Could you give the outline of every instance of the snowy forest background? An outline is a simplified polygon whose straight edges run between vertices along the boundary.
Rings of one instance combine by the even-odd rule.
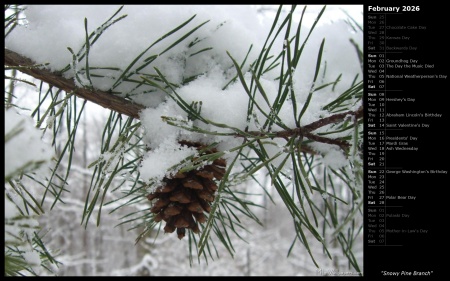
[[[247,231],[240,231],[241,238],[230,232],[234,252],[233,257],[222,243],[216,240],[212,258],[190,261],[187,238],[180,240],[174,235],[154,232],[135,243],[142,229],[130,229],[130,224],[122,224],[128,214],[142,210],[142,206],[132,204],[116,209],[120,203],[103,206],[101,223],[97,226],[96,219],[88,220],[84,226],[81,219],[93,172],[88,166],[99,158],[99,148],[102,144],[102,134],[109,117],[109,110],[88,101],[79,120],[75,149],[70,163],[61,163],[60,169],[70,168],[71,172],[67,184],[67,192],[61,192],[61,201],[50,211],[54,199],[49,196],[44,204],[44,213],[35,217],[41,229],[42,240],[57,262],[50,264],[51,269],[59,276],[231,276],[292,276],[335,275],[339,272],[357,273],[343,254],[342,249],[336,239],[327,245],[332,259],[328,257],[320,243],[315,243],[312,236],[310,247],[311,256],[298,241],[293,245],[296,233],[292,218],[271,183],[270,178],[262,169],[256,176],[260,184],[266,187],[267,193],[260,192],[254,182],[248,181],[238,187],[248,198],[263,207],[252,210],[260,219],[262,226],[244,216],[240,218]],[[357,52],[351,42],[362,47],[363,32],[354,26],[362,25],[362,6],[346,6],[332,5],[327,7],[308,44],[314,47],[314,56],[301,67],[314,72],[318,46],[323,38],[327,40],[325,53],[329,56],[330,77],[342,72],[341,84],[350,83],[356,75],[363,75]],[[11,109],[21,114],[5,115],[5,134],[14,128],[23,116],[28,116],[39,101],[38,88],[22,81],[26,80],[40,85],[36,79],[12,70],[6,70],[4,74],[16,80],[5,79],[5,110],[11,102],[17,106]],[[26,128],[23,142],[5,143],[5,175],[9,175],[30,157],[44,158],[52,154],[52,150],[61,151],[65,136],[61,133],[54,148],[41,148],[38,143],[43,142],[49,144],[51,140],[47,135],[37,134],[33,130],[35,125],[29,120],[24,123]],[[252,6],[266,33],[277,11],[278,6]],[[363,240],[362,229],[356,226],[357,235],[351,248],[361,270],[363,267]],[[310,26],[323,6],[310,5],[306,10],[304,26]],[[33,180],[23,177],[19,182],[34,194],[40,194],[43,188]],[[120,192],[109,192],[105,201],[113,201],[121,197]],[[35,273],[39,275],[52,274],[36,265]],[[83,32],[82,23],[85,15],[80,15],[77,24]],[[118,187],[123,182],[119,179],[114,179],[112,186]],[[358,215],[355,224],[362,224],[363,216]],[[337,72],[332,73],[333,62],[338,63]],[[5,208],[14,208],[8,201],[5,197]],[[286,15],[291,7],[285,7],[281,15]],[[298,17],[303,10],[302,6],[297,8]],[[247,49],[241,48],[241,55],[245,55]],[[334,165],[333,159],[327,159],[329,165]],[[348,197],[347,191],[342,191],[343,198]],[[10,188],[5,182],[5,195]],[[319,267],[311,261],[312,254]],[[177,6],[167,6],[167,9],[177,9]],[[80,107],[84,101],[77,99]],[[40,124],[43,129],[46,124]]]

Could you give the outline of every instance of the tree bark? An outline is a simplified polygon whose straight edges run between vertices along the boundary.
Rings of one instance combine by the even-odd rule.
[[[77,96],[97,104],[103,107],[134,118],[139,119],[139,112],[146,107],[139,104],[134,103],[121,97],[112,94],[107,92],[100,91],[77,87],[73,79],[68,79],[59,74],[51,72],[48,70],[41,67],[36,67],[36,63],[30,59],[10,50],[5,49],[5,67],[10,66],[16,68],[22,72],[35,78],[43,81],[68,93],[73,93]]]

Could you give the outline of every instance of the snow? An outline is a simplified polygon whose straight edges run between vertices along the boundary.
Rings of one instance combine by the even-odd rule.
[[[33,119],[27,116],[20,115],[13,109],[5,110],[5,177],[12,175],[18,170],[29,171],[34,166],[32,165],[41,161],[49,161],[53,154],[51,146],[41,140],[41,133],[39,129],[35,128]],[[7,137],[11,135],[11,139]]]
[[[330,150],[329,152],[325,154],[324,159],[324,164],[328,166],[333,169],[337,169],[336,170],[340,168],[345,167],[346,160],[345,156],[341,151],[337,150]]]
[[[146,133],[145,141],[150,151],[143,162],[140,171],[144,178],[161,180],[167,168],[174,165],[176,161],[186,157],[187,150],[176,146],[177,142],[182,139],[209,143],[218,142],[221,150],[229,150],[239,144],[239,140],[231,137],[192,133],[167,124],[161,117],[174,117],[180,120],[189,121],[186,113],[164,92],[144,87],[136,88],[134,83],[126,82],[113,86],[118,78],[134,59],[141,56],[128,72],[130,73],[143,64],[144,59],[155,56],[154,62],[143,68],[140,73],[156,75],[154,67],[158,68],[168,81],[180,86],[175,90],[188,104],[202,101],[202,117],[243,130],[248,125],[250,130],[258,130],[257,124],[265,121],[264,114],[255,109],[253,120],[247,125],[248,96],[239,81],[222,89],[236,73],[227,51],[239,64],[243,61],[249,48],[253,43],[253,48],[243,69],[244,73],[249,69],[249,63],[254,61],[262,47],[271,23],[260,19],[260,15],[250,5],[179,5],[175,6],[153,5],[125,5],[114,19],[128,15],[107,28],[99,28],[122,6],[116,5],[42,5],[36,6],[30,5],[25,11],[28,23],[27,27],[18,27],[5,41],[5,46],[33,59],[37,63],[49,63],[50,70],[60,70],[69,65],[73,66],[72,55],[66,48],[70,47],[76,53],[81,50],[86,38],[84,20],[87,19],[87,33],[102,34],[90,48],[89,61],[91,66],[108,67],[108,70],[91,70],[91,74],[98,74],[104,77],[91,77],[94,88],[121,92],[147,108],[141,112],[141,121]],[[334,93],[327,88],[314,93],[308,109],[302,117],[301,124],[305,125],[327,114],[319,107],[334,99],[341,89],[348,88],[355,75],[361,72],[354,48],[349,42],[349,38],[362,43],[362,34],[355,34],[343,20],[335,20],[325,12],[323,16],[324,24],[317,26],[306,45],[298,66],[294,69],[294,88],[298,110],[302,108],[311,90],[318,53],[322,39],[326,38],[322,61],[322,69],[326,67],[327,73],[318,78],[326,82],[334,81],[342,71],[343,64],[346,70]],[[279,72],[277,68],[261,77],[261,82],[271,103],[276,99],[279,81],[275,80]],[[287,100],[279,115],[287,126],[294,127],[292,100]],[[210,132],[232,133],[230,129],[220,128],[198,121],[188,123]],[[194,19],[179,31],[151,47],[162,36],[194,15]],[[180,44],[165,52],[166,48],[187,32],[205,22],[207,22]],[[271,155],[275,155],[286,142],[274,139],[275,145],[269,149]],[[256,98],[265,112],[269,112],[269,107],[259,93]],[[274,54],[280,51],[285,41],[281,35],[274,47]],[[198,74],[203,74],[190,83],[181,85],[183,79]],[[80,73],[79,78],[84,85],[91,85],[84,73]],[[86,62],[84,58],[76,64],[76,69],[84,68]],[[317,13],[308,13],[314,19],[322,6],[312,6]],[[305,40],[308,30],[302,28],[301,38]],[[74,77],[74,69],[63,74],[69,77]],[[251,77],[248,71],[245,76],[246,82],[250,85]],[[338,161],[346,159],[334,158],[333,166],[339,165]],[[293,17],[298,18],[302,10],[298,8]],[[330,6],[327,10],[336,10],[339,6]],[[340,155],[333,152],[327,159]],[[231,152],[226,158],[230,159],[235,156]],[[192,47],[188,47],[191,42],[198,42]],[[209,51],[194,53],[212,47]],[[132,79],[141,79],[137,74]]]
[[[196,153],[196,149],[180,146],[177,142],[185,140],[210,144],[216,142],[218,150],[226,152],[223,157],[227,160],[234,159],[236,151],[232,150],[243,142],[241,138],[217,135],[216,133],[233,133],[233,129],[220,127],[197,120],[192,120],[167,93],[147,86],[136,88],[134,82],[124,82],[115,87],[117,80],[135,59],[139,58],[126,73],[132,73],[153,55],[155,60],[131,78],[140,81],[142,74],[155,75],[157,67],[168,81],[179,86],[175,90],[187,103],[202,102],[201,114],[203,118],[241,130],[258,131],[267,118],[255,107],[252,120],[247,122],[249,98],[239,80],[223,89],[236,74],[232,61],[227,52],[241,65],[251,45],[252,50],[243,69],[245,82],[249,85],[251,80],[249,66],[259,55],[272,22],[266,18],[262,19],[255,9],[248,5],[125,5],[114,19],[127,16],[107,28],[100,28],[121,6],[113,5],[29,5],[26,11],[27,26],[18,26],[5,40],[5,47],[32,59],[37,63],[48,63],[49,70],[58,71],[74,63],[69,47],[77,54],[83,47],[86,38],[85,23],[87,18],[87,33],[101,35],[89,51],[89,66],[109,69],[97,69],[90,72],[103,77],[91,77],[93,87],[100,90],[117,92],[147,107],[139,115],[145,132],[144,141],[148,149],[141,162],[139,172],[143,180],[156,186],[164,177],[169,176],[181,168],[180,162]],[[298,114],[314,86],[333,81],[342,73],[341,81],[333,92],[330,87],[314,92],[308,108],[300,121],[301,125],[306,125],[330,114],[320,107],[330,102],[349,87],[357,74],[362,75],[356,52],[349,40],[351,38],[362,47],[362,33],[354,33],[342,19],[334,17],[340,6],[329,5],[306,45],[298,65],[292,69]],[[47,161],[51,159],[52,151],[41,139],[41,132],[33,126],[32,120],[19,115],[9,109],[5,113],[5,134],[21,127],[25,136],[5,143],[5,176],[10,174],[30,161]],[[346,166],[349,162],[338,147],[315,142],[309,146],[322,154],[324,164],[335,169]],[[260,81],[271,104],[276,100],[279,84],[279,67],[261,76]],[[278,115],[288,128],[296,127],[293,111],[293,100],[288,99]],[[301,33],[301,43],[305,39],[310,27],[322,6],[308,6],[306,24]],[[271,143],[265,147],[269,158],[284,150],[287,142],[281,139],[268,139]],[[178,123],[191,128],[195,126],[212,134],[191,132],[168,124],[163,117],[177,118]],[[325,37],[325,42],[320,73],[314,85],[313,80],[319,47]],[[165,34],[189,19],[196,15],[185,27],[160,42],[154,44]],[[5,200],[5,217],[17,215],[17,209],[12,202]],[[164,51],[179,38],[205,22],[205,24],[172,49]],[[257,92],[256,99],[264,112],[269,113],[270,109],[261,94]],[[281,35],[273,48],[273,55],[277,55],[286,43]],[[83,85],[91,85],[85,72],[79,75]],[[86,57],[75,64],[78,71],[86,66]],[[183,80],[198,74],[202,74],[190,83],[182,84]],[[358,20],[362,23],[362,5],[352,7],[360,11]],[[74,77],[74,68],[63,74],[77,81]],[[285,158],[283,154],[271,163],[276,166]],[[304,7],[298,7],[293,18],[298,19]],[[106,153],[102,156],[107,160],[116,154]],[[314,132],[324,132],[332,126],[326,126]],[[286,170],[290,170],[291,160],[284,165]],[[153,262],[145,259],[141,261],[153,266]],[[39,261],[30,253],[30,260]],[[271,131],[282,130],[277,125]],[[198,52],[211,46],[211,50]],[[190,48],[191,42],[198,42]],[[342,136],[352,133],[343,132]]]
[[[5,192],[5,241],[5,245],[16,245],[26,263],[31,266],[35,266],[40,265],[41,262],[39,254],[36,250],[34,250],[30,242],[32,237],[34,236],[34,232],[40,226],[37,220],[31,217],[22,217],[17,206],[16,200],[13,202],[8,199]],[[13,196],[13,193],[8,195]],[[5,253],[7,250],[5,247]]]
[[[184,165],[177,165],[181,162],[186,158],[195,155],[197,151],[195,148],[183,146],[179,146],[175,143],[169,139],[164,140],[160,147],[154,150],[151,150],[145,157],[142,162],[140,170],[141,176],[143,179],[149,182],[153,182],[157,183],[152,187],[157,187],[159,183],[160,183],[164,176],[168,176],[173,175],[180,169],[184,167]],[[172,167],[174,166],[178,168],[174,170]]]
[[[50,161],[53,154],[51,146],[42,140],[40,130],[34,127],[34,121],[29,116],[20,115],[13,109],[7,109],[5,113],[5,178],[15,181],[21,173],[32,172],[37,172],[41,178],[46,174],[45,166],[41,164]],[[39,253],[32,248],[30,241],[39,225],[38,221],[33,217],[23,216],[19,211],[19,207],[23,211],[27,209],[24,205],[24,200],[13,190],[5,185],[4,209],[5,211],[5,243],[12,245],[17,245],[19,251],[26,262],[31,266],[36,266],[41,264]],[[32,187],[27,187],[27,191],[31,194],[38,192]],[[26,198],[27,194],[21,194]],[[11,197],[11,201],[7,196]]]
[[[40,265],[41,262],[39,254],[37,251],[28,251],[23,253],[23,257],[24,257],[28,264],[33,265]]]
[[[5,207],[4,205],[5,217],[7,219],[12,218],[20,215],[20,213],[18,209],[17,209],[15,204],[14,204],[9,200],[5,200]],[[5,193],[5,199],[6,197],[6,191]]]
[[[250,45],[262,32],[254,32],[262,29],[256,20],[257,12],[249,6],[192,5],[178,6],[150,5],[126,5],[114,19],[126,14],[128,16],[104,30],[99,40],[90,47],[89,60],[91,66],[119,68],[124,71],[132,61],[151,45],[171,30],[186,21],[194,15],[198,15],[188,25],[174,35],[152,47],[141,59],[160,54],[177,39],[195,27],[209,20],[207,24],[182,43],[157,58],[154,64],[144,69],[147,73],[153,71],[153,66],[158,67],[172,83],[180,83],[182,77],[203,72],[217,65],[222,66],[224,71],[232,65],[225,51],[230,51],[238,61],[242,61]],[[50,63],[49,68],[54,71],[60,70],[72,63],[72,55],[66,48],[70,47],[76,54],[85,42],[84,17],[88,23],[88,33],[93,32],[111,17],[120,7],[119,5],[30,5],[25,12],[28,20],[28,27],[18,27],[5,41],[5,45],[8,49],[15,50],[39,63]],[[107,76],[101,79],[93,78],[94,88],[108,91],[116,81],[110,77],[121,74],[111,70],[95,72]],[[135,84],[125,83],[115,91],[128,92]],[[214,46],[213,52],[203,52],[191,58],[188,56],[210,46]],[[188,51],[188,44],[196,39],[201,41]],[[77,64],[79,68],[85,65],[85,58]],[[66,72],[66,76],[73,76],[73,72]]]

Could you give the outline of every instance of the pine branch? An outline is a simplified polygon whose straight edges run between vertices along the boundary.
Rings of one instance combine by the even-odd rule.
[[[139,112],[145,107],[107,92],[77,87],[72,79],[65,78],[61,75],[42,68],[34,67],[37,65],[32,60],[10,50],[5,49],[5,67],[10,66],[37,79],[41,80],[51,85],[69,93],[73,92],[77,96],[97,104],[103,107],[134,118],[139,119]]]
[[[348,116],[353,116],[357,119],[363,118],[363,106],[361,106],[355,111],[349,111],[342,113],[336,114],[316,121],[302,127],[299,127],[294,129],[284,130],[272,133],[258,131],[254,131],[246,132],[246,135],[238,134],[238,133],[233,136],[238,137],[248,137],[249,135],[257,137],[261,137],[282,138],[288,139],[290,137],[296,136],[305,137],[311,140],[324,143],[337,145],[345,151],[350,147],[349,143],[343,140],[339,139],[335,139],[323,137],[313,134],[310,132],[329,124],[337,123],[344,120]]]
[[[77,87],[72,79],[65,78],[58,74],[54,73],[42,68],[35,67],[36,65],[33,61],[15,52],[5,49],[5,65],[15,67],[22,72],[67,92],[74,92],[75,95],[117,112],[134,118],[139,119],[139,111],[145,108],[142,105],[133,103],[125,99],[106,92]],[[305,126],[293,129],[285,130],[273,133],[255,131],[246,133],[246,135],[236,134],[235,137],[248,137],[249,134],[258,137],[265,136],[286,138],[294,136],[303,136],[315,141],[325,143],[339,145],[345,152],[350,145],[345,140],[326,138],[312,134],[311,132],[326,125],[339,122],[345,119],[347,116],[352,115],[357,119],[362,118],[363,114],[363,108],[362,106],[356,111],[350,111],[333,115],[319,120]]]
[[[326,125],[339,122],[343,120],[349,115],[354,115],[356,119],[360,119],[363,115],[363,106],[360,106],[357,111],[350,111],[338,114],[333,115],[326,118],[321,119],[303,127],[303,130],[310,132],[315,130]]]

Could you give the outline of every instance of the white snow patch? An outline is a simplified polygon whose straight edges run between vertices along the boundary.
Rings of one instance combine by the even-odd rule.
[[[179,165],[184,159],[197,153],[196,149],[192,147],[182,146],[175,142],[171,138],[163,141],[159,147],[148,152],[142,162],[139,170],[144,181],[151,182],[156,182],[155,187],[162,181],[165,176],[171,177],[169,176],[176,174],[177,171],[190,162]],[[175,169],[170,169],[176,165],[177,165]]]
[[[50,145],[44,142],[41,138],[41,134],[40,130],[34,127],[34,121],[28,116],[19,115],[14,109],[5,110],[5,136],[8,140],[5,139],[5,177],[11,175],[19,170],[25,172],[30,171],[35,168],[34,164],[41,161],[49,161],[53,155],[53,152]],[[44,169],[40,169],[44,174]]]

